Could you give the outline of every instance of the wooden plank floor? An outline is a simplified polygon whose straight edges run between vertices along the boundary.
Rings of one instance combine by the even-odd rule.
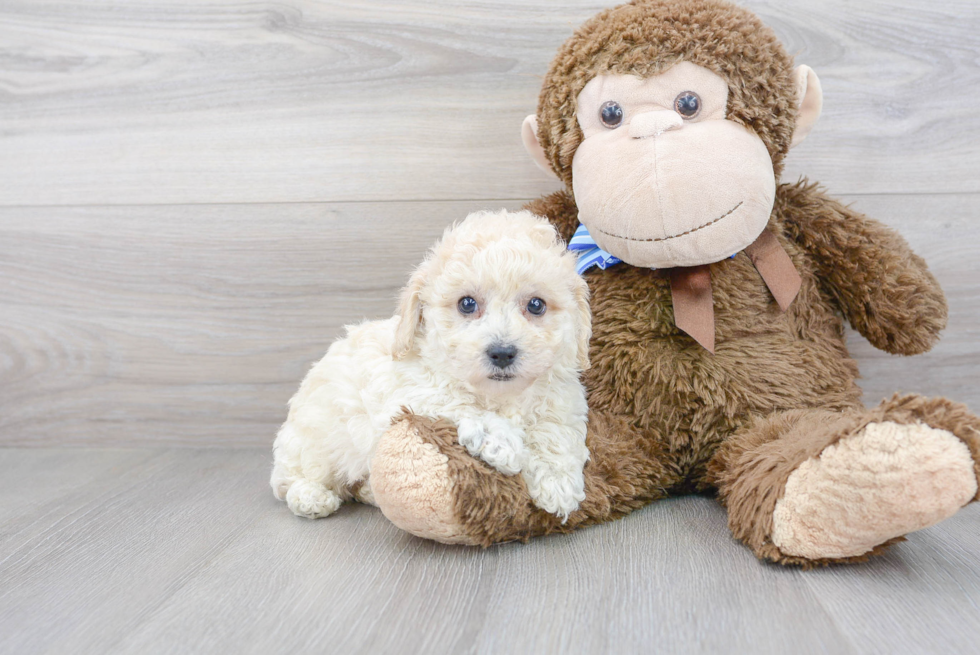
[[[477,208],[512,207],[556,188],[525,156],[518,133],[523,116],[534,111],[542,76],[558,45],[581,23],[613,0],[358,0],[0,0],[0,653],[405,653],[976,653],[980,642],[980,506],[915,535],[871,564],[807,572],[761,564],[728,535],[724,512],[713,499],[689,496],[655,504],[617,522],[574,534],[481,550],[446,547],[408,537],[368,506],[350,506],[326,521],[295,519],[267,488],[271,438],[302,375],[347,322],[388,315],[407,273],[445,226]],[[973,0],[745,0],[775,30],[796,59],[817,69],[825,94],[825,113],[808,140],[789,155],[785,180],[806,174],[858,208],[900,230],[940,278],[950,301],[950,326],[935,351],[916,358],[890,357],[850,334],[869,404],[898,390],[948,396],[980,408],[980,58],[980,4]]]
[[[618,522],[576,533],[480,550],[442,545],[413,538],[391,526],[375,508],[352,504],[326,520],[310,521],[292,516],[268,489],[269,453],[264,449],[9,449],[0,450],[0,653],[270,653],[281,652],[382,653],[972,653],[980,633],[980,571],[975,538],[980,531],[980,506],[972,506],[942,525],[916,533],[885,556],[865,565],[807,572],[763,564],[729,536],[723,510],[712,498],[690,497],[658,502]]]

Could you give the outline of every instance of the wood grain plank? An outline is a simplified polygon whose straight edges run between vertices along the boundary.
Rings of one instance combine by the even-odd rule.
[[[491,612],[476,640],[484,645],[479,652],[558,652],[619,653],[786,653],[802,647],[805,652],[849,652],[849,644],[800,583],[801,571],[761,565],[748,550],[732,540],[723,508],[712,499],[686,496],[656,503],[622,521],[562,537],[546,540],[515,563],[499,569],[496,591],[490,602]],[[552,622],[526,607],[548,608],[546,616],[564,616],[568,619]],[[514,588],[521,588],[521,603],[514,603]],[[807,622],[795,620],[800,611],[807,612]],[[495,627],[512,626],[516,636]]]
[[[0,471],[3,479],[0,485],[0,563],[24,544],[77,513],[85,503],[96,497],[108,498],[127,482],[126,472],[138,468],[147,470],[146,464],[159,455],[158,451],[143,449],[108,450],[76,450],[69,452],[63,450],[0,448]]]
[[[973,505],[940,525],[920,532],[871,563],[809,572],[760,563],[729,535],[724,511],[713,498],[687,497],[657,502],[620,521],[564,535],[476,550],[418,540],[392,526],[375,508],[351,504],[327,520],[309,521],[292,516],[267,488],[269,462],[267,449],[201,450],[128,451],[55,449],[40,451],[5,449],[0,450],[0,497],[31,493],[19,485],[16,471],[43,463],[50,478],[71,477],[78,468],[99,476],[120,466],[122,456],[133,457],[129,469],[116,472],[114,491],[82,484],[67,518],[51,526],[42,515],[37,533],[13,548],[0,548],[0,652],[9,653],[358,652],[385,653],[789,653],[969,652],[980,629],[980,564],[975,556],[980,505]]]
[[[980,508],[975,503],[951,519],[929,529],[910,535],[907,542],[899,545],[886,557],[869,562],[866,566],[826,569],[806,576],[804,580],[835,624],[854,646],[857,652],[887,655],[895,653],[975,653],[980,642],[980,576],[978,570],[980,547]]]
[[[0,653],[71,652],[105,653],[191,578],[254,521],[255,507],[272,494],[262,482],[267,475],[270,459],[268,452],[224,450],[194,451],[157,452],[138,464],[108,471],[110,490],[96,484],[79,486],[72,511],[54,525],[45,523],[36,535],[3,552],[0,574]],[[60,466],[51,466],[43,474],[57,476],[62,470],[80,466],[99,476],[101,467],[87,466],[91,455],[62,450]],[[18,459],[6,453],[0,463],[5,469]],[[111,464],[113,452],[99,451]],[[29,487],[18,489],[23,496],[32,493]],[[7,486],[6,477],[0,474],[0,486]]]
[[[118,207],[98,208],[0,208],[0,385],[0,443],[8,445],[267,445],[284,416],[285,404],[310,364],[317,360],[346,323],[388,316],[408,273],[446,225],[475,209],[505,205],[515,209],[521,202],[380,203]],[[852,334],[852,346],[862,366],[869,404],[898,390],[948,396],[980,408],[976,371],[980,365],[980,268],[973,246],[979,235],[980,194],[890,197],[849,197],[858,207],[898,228],[927,260],[946,289],[951,308],[950,325],[940,345],[928,355],[905,359],[880,353]]]
[[[0,650],[21,653],[66,650],[74,652],[329,652],[526,653],[675,652],[781,652],[798,641],[809,645],[799,652],[846,652],[848,646],[800,579],[801,571],[763,566],[728,536],[723,510],[709,499],[691,498],[661,503],[624,521],[571,535],[482,550],[451,547],[416,539],[396,529],[374,507],[350,506],[324,522],[299,519],[273,499],[267,485],[268,453],[264,450],[181,450],[160,454],[153,470],[134,468],[128,492],[109,499],[82,490],[84,517],[45,533],[18,549],[0,568],[0,622],[13,628],[0,634]],[[72,466],[73,453],[61,451],[62,467]],[[792,620],[805,609],[808,621]]]
[[[85,471],[93,480],[79,485],[65,518],[53,524],[40,512],[32,536],[0,550],[0,653],[290,652],[565,653],[788,653],[968,652],[980,631],[980,564],[975,556],[980,507],[974,504],[943,524],[920,532],[870,564],[807,572],[760,563],[728,534],[724,510],[712,498],[688,497],[658,502],[618,522],[523,544],[507,544],[485,550],[446,546],[416,539],[394,528],[375,508],[351,504],[327,520],[309,521],[294,517],[268,490],[269,455],[266,449],[180,449],[153,451],[0,449],[0,499],[27,498],[34,490],[23,485],[22,472],[44,465],[46,477],[67,480]]]
[[[524,154],[517,134],[523,117],[535,109],[540,80],[560,43],[584,20],[612,2],[573,0],[557,5],[545,2],[437,0],[340,2],[223,0],[204,4],[190,0],[150,1],[6,0],[0,10],[0,205],[342,201],[533,197],[553,187]],[[980,117],[974,109],[980,104],[980,6],[972,0],[863,0],[859,1],[749,0],[743,4],[757,11],[781,36],[789,52],[818,69],[826,96],[824,120],[788,162],[786,180],[805,172],[838,193],[980,192]]]
[[[337,652],[402,653],[641,653],[783,652],[804,643],[803,652],[847,652],[849,646],[800,580],[800,571],[763,566],[728,536],[723,510],[709,499],[691,498],[661,503],[620,522],[571,535],[480,550],[448,547],[407,537],[376,517],[373,507],[347,507],[344,525],[310,525],[283,514],[263,516],[254,527],[254,537],[228,548],[119,646],[127,653],[155,647],[178,653],[193,648],[216,650],[231,644],[247,644],[250,652],[301,651],[326,645]],[[246,626],[231,618],[258,614],[262,618]],[[804,610],[808,621],[793,620]]]

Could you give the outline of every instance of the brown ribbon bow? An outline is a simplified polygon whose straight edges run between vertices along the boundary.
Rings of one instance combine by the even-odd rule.
[[[708,264],[691,267],[678,267],[669,269],[673,306],[676,325],[714,355],[715,349],[715,332],[710,270]],[[744,251],[757,269],[782,311],[786,311],[801,288],[801,278],[792,261],[775,236],[767,229]]]

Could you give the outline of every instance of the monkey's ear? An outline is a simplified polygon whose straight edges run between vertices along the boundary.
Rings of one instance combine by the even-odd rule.
[[[392,352],[394,359],[400,359],[413,349],[416,334],[422,321],[422,311],[420,294],[425,282],[426,274],[424,265],[417,268],[412,275],[407,286],[402,290],[397,314],[400,318],[395,334]]]
[[[543,149],[538,141],[537,132],[537,116],[533,114],[526,117],[522,126],[522,141],[525,148],[537,166],[543,171],[556,180],[559,179],[553,170]]]
[[[799,65],[795,70],[798,110],[796,125],[790,147],[794,147],[804,140],[818,120],[822,110],[822,89],[819,79],[814,71],[806,65]]]

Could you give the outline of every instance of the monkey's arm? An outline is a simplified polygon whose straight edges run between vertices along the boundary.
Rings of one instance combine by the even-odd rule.
[[[788,235],[804,248],[817,268],[824,289],[836,302],[850,324],[876,347],[892,354],[912,355],[928,351],[937,342],[940,331],[946,327],[947,305],[942,290],[923,259],[914,253],[903,238],[890,228],[846,207],[818,190],[816,186],[804,180],[794,185],[781,185],[777,192],[776,211],[784,219]]]

